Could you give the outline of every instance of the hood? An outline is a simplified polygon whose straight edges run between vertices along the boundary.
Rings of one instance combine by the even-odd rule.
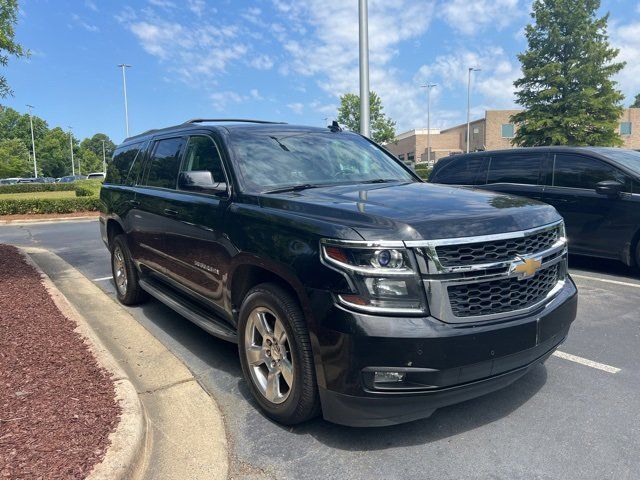
[[[503,233],[533,228],[554,222],[561,218],[553,207],[530,199],[465,188],[422,183],[358,184],[316,188],[281,194],[265,194],[260,196],[260,203],[263,207],[279,209],[306,216],[310,216],[352,227],[366,240],[427,240]]]

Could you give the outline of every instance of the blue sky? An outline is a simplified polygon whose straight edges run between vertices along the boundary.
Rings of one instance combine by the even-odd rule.
[[[29,60],[12,60],[4,71],[16,95],[1,102],[24,112],[27,102],[52,126],[72,127],[81,138],[99,131],[109,134],[117,143],[125,137],[121,74],[116,65],[125,62],[134,66],[127,71],[131,133],[177,123],[193,117],[244,117],[270,119],[321,126],[325,117],[335,118],[339,94],[358,91],[357,0],[182,0],[101,1],[97,0],[22,0],[16,39],[33,51]],[[514,107],[512,82],[520,73],[516,55],[527,47],[522,30],[529,20],[530,0],[369,0],[371,87],[381,95],[386,112],[397,122],[398,131],[426,126],[426,97],[419,85],[427,81],[439,84],[432,96],[432,127],[447,127],[464,121],[466,113],[466,68],[477,65],[483,68],[474,81],[473,117],[481,116],[485,109]],[[627,0],[603,1],[602,10],[611,12],[609,34],[628,64],[618,78],[627,102],[640,90],[640,3]]]

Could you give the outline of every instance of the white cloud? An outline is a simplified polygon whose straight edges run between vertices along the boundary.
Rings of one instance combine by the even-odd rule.
[[[282,45],[290,60],[279,67],[279,72],[284,75],[295,74],[310,78],[329,96],[335,99],[341,94],[358,91],[358,10],[356,1],[330,0],[273,0],[274,5],[284,20],[271,25],[271,32]],[[424,108],[419,102],[420,92],[416,85],[399,80],[403,73],[391,67],[391,62],[398,53],[401,43],[419,38],[425,33],[433,16],[434,2],[421,0],[398,0],[391,2],[384,0],[369,0],[370,86],[381,96],[387,113],[398,122],[399,129],[413,125],[423,117]],[[325,113],[318,110],[310,105],[317,113]]]
[[[433,63],[421,67],[416,77],[425,80],[436,83],[450,95],[454,92],[463,92],[465,98],[468,81],[468,67],[480,67],[481,71],[472,73],[472,90],[476,107],[480,101],[482,105],[479,110],[503,108],[516,108],[514,101],[514,88],[513,83],[521,74],[519,65],[510,59],[501,47],[489,47],[475,51],[465,50],[460,50],[452,54],[437,56]],[[462,120],[461,115],[458,115],[457,121]],[[475,115],[480,113],[476,108]]]
[[[175,8],[176,6],[174,2],[169,0],[148,0],[150,4],[154,6],[159,7],[166,9]]]
[[[466,35],[473,35],[489,29],[500,30],[525,16],[527,12],[526,4],[518,0],[476,0],[471,2],[466,0],[447,0],[439,5],[439,15],[455,30]]]
[[[194,13],[199,17],[203,15],[205,11],[208,11],[215,14],[216,9],[214,8],[207,9],[207,6],[204,0],[188,0],[188,6],[189,10]]]
[[[274,63],[270,56],[265,54],[261,54],[254,57],[249,63],[252,67],[261,70],[268,70],[273,67]]]
[[[233,91],[223,91],[221,92],[217,92],[210,95],[210,98],[212,102],[212,106],[217,110],[225,110],[229,104],[237,104],[246,101],[248,97]]]
[[[93,11],[97,12],[98,10],[97,4],[92,0],[85,0],[85,2],[84,3],[87,8]]]
[[[80,26],[86,30],[90,32],[95,33],[100,31],[99,27],[93,24],[91,24],[83,20],[80,16],[76,14],[72,14],[72,18],[76,24]]]
[[[287,107],[292,110],[295,114],[299,115],[303,113],[304,109],[304,104],[299,102],[293,102],[295,103],[291,103],[287,104]]]
[[[617,60],[622,61],[626,61],[626,65],[622,71],[614,78],[619,82],[619,86],[626,98],[625,103],[628,104],[632,102],[636,94],[640,93],[640,62],[637,61],[640,56],[640,21],[627,24],[612,23],[610,30],[612,46],[621,49]]]

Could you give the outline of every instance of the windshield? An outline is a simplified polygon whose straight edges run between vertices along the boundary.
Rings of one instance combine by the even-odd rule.
[[[615,148],[593,148],[592,150],[605,156],[610,158],[620,164],[639,174],[640,174],[640,152],[630,150]]]
[[[409,182],[416,181],[414,177],[379,148],[358,135],[344,132],[300,131],[261,131],[237,129],[230,132],[230,145],[235,154],[239,180],[244,191],[264,192],[280,188],[298,185],[318,186],[377,181],[394,181]]]

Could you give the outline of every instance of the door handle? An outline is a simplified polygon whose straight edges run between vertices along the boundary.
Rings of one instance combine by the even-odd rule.
[[[136,207],[140,205],[140,202],[136,200],[128,200],[128,203],[132,206]]]
[[[164,209],[164,213],[168,215],[175,216],[179,214],[179,212],[175,210],[169,209]]]

